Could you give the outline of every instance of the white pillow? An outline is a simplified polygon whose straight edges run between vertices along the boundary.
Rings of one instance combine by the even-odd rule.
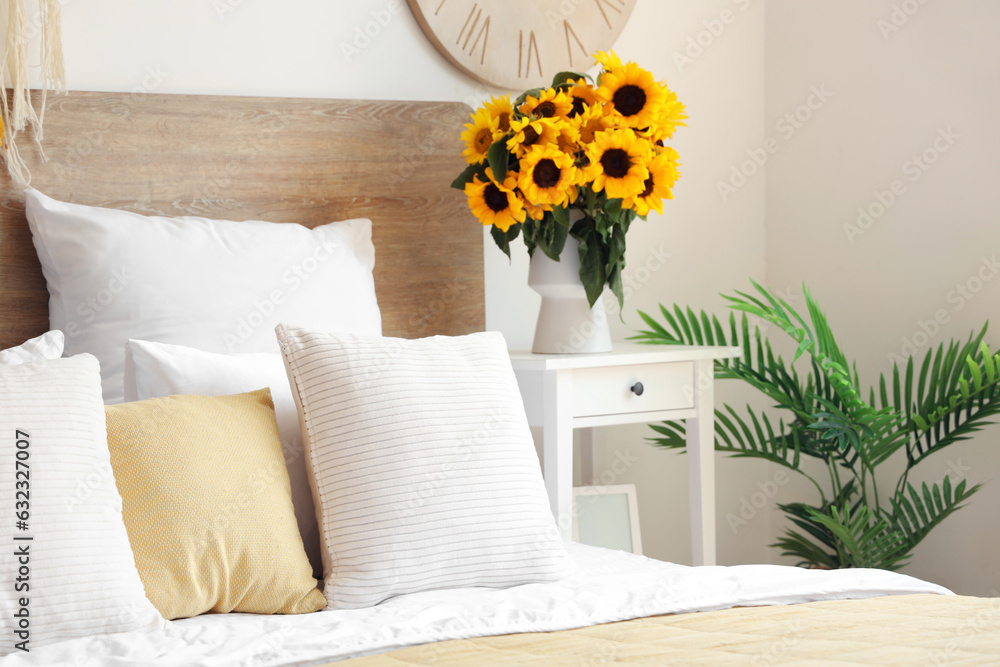
[[[370,220],[351,220],[324,225],[311,230],[299,225],[253,221],[235,222],[191,217],[169,218],[59,202],[31,189],[26,191],[26,213],[50,295],[50,326],[66,333],[66,355],[90,352],[100,360],[105,402],[114,403],[123,399],[122,379],[125,345],[130,338],[186,345],[213,352],[277,352],[272,328],[280,321],[292,320],[339,332],[380,335],[381,324],[372,275],[374,260]]]
[[[61,331],[53,330],[31,339],[20,345],[0,351],[0,365],[13,365],[38,360],[61,358],[64,348],[64,336]]]
[[[124,377],[125,401],[133,401],[182,394],[221,396],[244,393],[267,387],[271,390],[277,424],[292,490],[292,498],[302,540],[317,579],[322,579],[322,564],[319,546],[319,533],[314,505],[305,465],[302,441],[296,409],[281,355],[266,353],[232,355],[206,352],[183,346],[134,340],[130,340],[127,346]]]
[[[411,340],[337,335],[279,325],[277,331],[299,413],[316,500],[322,540],[326,595],[330,608],[349,609],[368,607],[395,595],[433,589],[476,586],[501,587],[560,579],[568,573],[569,562],[547,501],[539,464],[503,338],[498,332]]]
[[[0,461],[0,489],[2,565],[5,581],[0,591],[0,655],[18,651],[21,640],[28,650],[62,639],[164,627],[164,621],[145,595],[122,518],[122,504],[111,468],[97,360],[88,354],[71,358],[40,361],[0,367],[0,433],[3,439]]]

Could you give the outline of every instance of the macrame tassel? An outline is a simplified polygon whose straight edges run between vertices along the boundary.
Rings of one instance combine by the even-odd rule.
[[[43,125],[48,91],[64,92],[66,88],[66,82],[64,60],[62,45],[61,18],[60,4],[59,0],[39,0],[42,31],[42,98],[38,118],[36,141],[41,142],[43,135]]]
[[[0,0],[0,4],[7,2],[7,33],[1,73],[5,87],[9,87],[10,103],[5,95],[0,95],[5,133],[0,152],[13,179],[18,183],[25,186],[29,185],[31,175],[17,148],[16,141],[17,135],[31,125],[35,142],[40,146],[45,106],[48,90],[65,91],[65,73],[61,35],[61,16],[59,0],[39,0],[37,20],[32,22],[41,29],[41,108],[38,114],[32,104],[29,86],[27,49],[30,32],[24,0]]]

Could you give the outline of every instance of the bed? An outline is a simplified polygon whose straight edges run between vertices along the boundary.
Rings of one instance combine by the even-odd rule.
[[[994,664],[1000,652],[1000,617],[995,599],[956,596],[931,583],[880,571],[814,571],[766,565],[694,568],[568,543],[566,576],[519,585],[432,588],[391,596],[376,604],[295,614],[208,613],[122,633],[74,636],[12,652],[13,638],[4,636],[3,665],[370,665],[799,664]],[[49,99],[45,117],[45,162],[34,148],[22,148],[33,175],[32,186],[57,200],[150,214],[297,223],[313,228],[335,219],[370,218],[376,255],[374,279],[384,336],[414,339],[435,335],[458,336],[484,330],[483,238],[460,193],[447,186],[462,167],[457,135],[470,110],[462,104],[118,94],[77,92]],[[0,189],[0,349],[17,346],[49,329],[48,291],[25,215],[25,193],[6,179]],[[3,567],[17,567],[8,555]]]

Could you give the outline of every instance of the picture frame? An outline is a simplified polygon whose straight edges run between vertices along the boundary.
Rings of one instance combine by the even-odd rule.
[[[635,484],[617,485],[589,486],[574,487],[574,518],[572,536],[573,540],[581,543],[624,551],[642,556],[642,547]]]

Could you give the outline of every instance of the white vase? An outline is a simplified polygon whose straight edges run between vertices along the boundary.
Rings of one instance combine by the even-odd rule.
[[[537,248],[531,259],[527,284],[543,298],[537,321],[532,352],[546,354],[596,353],[612,351],[612,343],[604,307],[600,298],[591,308],[579,276],[580,265],[577,240],[569,236],[558,261],[554,261]]]

